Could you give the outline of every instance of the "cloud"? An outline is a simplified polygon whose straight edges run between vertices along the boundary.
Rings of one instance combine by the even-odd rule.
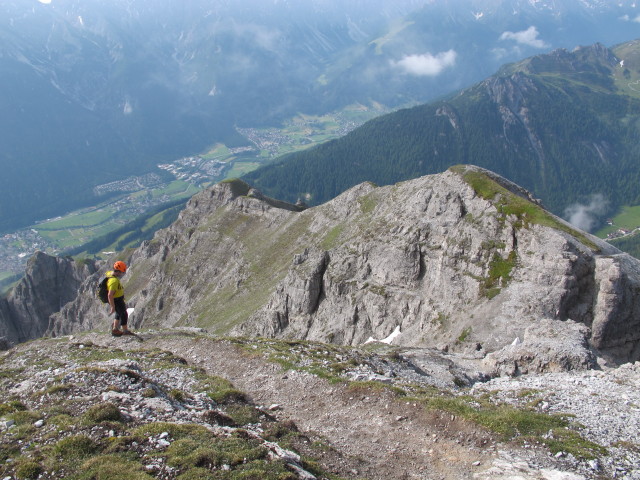
[[[587,204],[581,204],[577,203],[569,206],[565,209],[565,218],[573,225],[585,231],[589,232],[596,225],[598,218],[605,214],[607,211],[609,203],[602,194],[593,194]]]
[[[50,4],[52,0],[38,0],[40,3],[45,4]]]
[[[123,114],[125,115],[129,115],[133,113],[133,107],[129,100],[126,100],[123,106]]]
[[[621,17],[620,16],[620,20],[625,21],[630,21],[638,23],[640,23],[640,15],[639,15],[634,18],[632,18],[628,15],[626,14]]]
[[[435,56],[429,53],[418,55],[407,55],[397,62],[392,62],[393,65],[402,69],[409,74],[417,76],[438,76],[444,69],[455,65],[457,54],[454,50],[447,50],[449,51],[437,53]]]
[[[497,60],[501,60],[509,55],[510,51],[504,48],[495,48],[491,50],[491,52]]]
[[[234,22],[231,24],[226,26],[226,29],[236,37],[243,38],[250,42],[255,46],[261,49],[274,52],[277,52],[281,50],[281,43],[283,39],[282,33],[276,29],[272,29],[253,23],[238,23]]]
[[[547,48],[549,45],[542,40],[538,38],[539,33],[534,25],[525,30],[518,32],[514,32],[506,31],[500,35],[500,40],[513,40],[520,44],[530,46],[536,48]]]

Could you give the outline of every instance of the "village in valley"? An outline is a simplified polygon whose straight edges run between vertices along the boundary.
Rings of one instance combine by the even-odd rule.
[[[201,155],[192,155],[158,165],[159,172],[130,177],[96,186],[94,192],[96,199],[110,197],[108,201],[102,201],[97,205],[51,219],[46,219],[26,228],[0,236],[0,286],[21,275],[29,258],[38,250],[54,255],[64,255],[65,250],[85,243],[136,218],[155,206],[180,198],[187,198],[203,188],[225,178],[238,177],[281,155],[310,147],[328,140],[345,135],[369,119],[387,111],[381,106],[352,105],[342,111],[317,117],[300,115],[286,122],[279,128],[237,128],[238,132],[248,140],[249,145],[234,147],[217,144]]]
[[[615,230],[610,232],[606,234],[606,240],[618,239],[633,235],[640,231],[640,225],[633,228],[625,227],[616,227],[615,222],[614,224],[614,219],[607,219],[606,224],[610,227],[615,228]]]

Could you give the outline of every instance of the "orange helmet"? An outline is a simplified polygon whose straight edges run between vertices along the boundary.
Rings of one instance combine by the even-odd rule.
[[[116,261],[113,266],[113,270],[121,272],[126,274],[127,266],[124,262],[120,261]]]

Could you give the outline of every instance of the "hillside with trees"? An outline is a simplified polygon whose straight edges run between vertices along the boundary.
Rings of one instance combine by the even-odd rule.
[[[640,203],[640,193],[637,188],[640,177],[640,145],[637,141],[640,128],[640,99],[631,86],[640,78],[639,42],[631,42],[610,50],[598,44],[572,51],[558,50],[503,67],[496,75],[440,101],[398,111],[368,122],[345,137],[287,157],[244,176],[245,180],[268,195],[295,201],[300,198],[311,204],[321,204],[352,186],[367,180],[382,185],[442,171],[454,164],[474,164],[492,170],[529,189],[553,211],[561,214],[566,207],[596,193],[601,194],[612,208],[618,205]]]

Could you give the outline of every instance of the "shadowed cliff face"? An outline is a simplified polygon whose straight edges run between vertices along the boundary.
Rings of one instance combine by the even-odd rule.
[[[221,333],[297,338],[353,345],[387,338],[397,345],[420,347],[436,346],[481,357],[525,340],[521,347],[509,349],[510,358],[517,355],[526,369],[527,348],[535,341],[550,351],[562,351],[564,339],[580,338],[584,355],[569,367],[553,359],[531,367],[537,370],[593,366],[592,348],[617,360],[638,358],[640,268],[638,261],[593,237],[576,230],[536,205],[527,192],[490,172],[472,167],[462,167],[388,187],[361,184],[322,206],[298,212],[295,207],[261,197],[240,182],[222,183],[194,197],[175,223],[134,252],[126,285],[129,302],[137,308],[132,321],[137,326],[196,325]],[[62,334],[107,323],[94,299],[84,295],[53,316],[49,333]]]
[[[30,260],[23,278],[14,288],[6,299],[0,300],[0,337],[4,337],[7,342],[12,343],[21,342],[42,336],[47,329],[50,315],[60,310],[62,306],[76,298],[80,286],[87,277],[96,271],[96,265],[91,261],[79,263],[69,258],[60,258],[51,256],[38,251]]]

